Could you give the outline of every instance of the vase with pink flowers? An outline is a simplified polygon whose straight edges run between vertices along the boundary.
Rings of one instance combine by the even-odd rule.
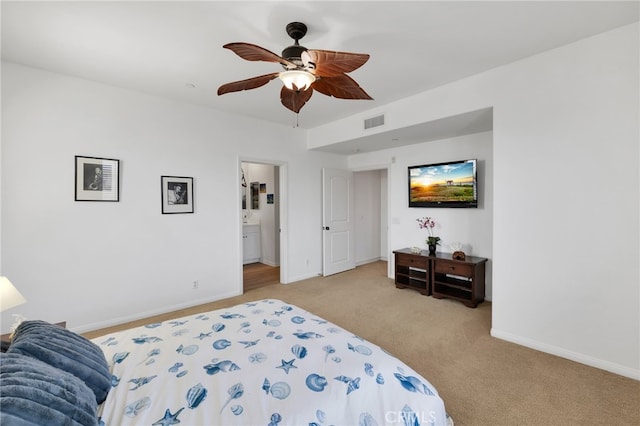
[[[437,246],[440,244],[440,237],[434,235],[434,229],[436,224],[433,218],[429,217],[423,217],[415,220],[418,222],[420,229],[427,229],[428,235],[426,242],[429,251],[429,255],[435,255]]]

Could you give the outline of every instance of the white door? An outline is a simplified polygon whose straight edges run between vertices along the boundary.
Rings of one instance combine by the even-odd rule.
[[[353,173],[345,170],[333,169],[323,169],[323,276],[330,275],[355,268],[353,208],[354,199],[353,188]]]

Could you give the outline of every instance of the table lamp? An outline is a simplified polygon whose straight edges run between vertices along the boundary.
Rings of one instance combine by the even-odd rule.
[[[22,304],[27,301],[13,285],[8,278],[4,276],[0,276],[0,313],[6,310]]]

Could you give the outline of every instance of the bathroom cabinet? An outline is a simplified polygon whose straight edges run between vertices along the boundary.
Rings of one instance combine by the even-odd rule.
[[[260,224],[243,224],[243,264],[255,263],[260,261],[261,255],[261,249]]]

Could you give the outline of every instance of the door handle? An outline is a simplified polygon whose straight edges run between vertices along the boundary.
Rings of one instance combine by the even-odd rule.
[[[328,230],[326,231],[330,230],[330,227],[326,226],[327,227],[323,227],[323,230]]]

